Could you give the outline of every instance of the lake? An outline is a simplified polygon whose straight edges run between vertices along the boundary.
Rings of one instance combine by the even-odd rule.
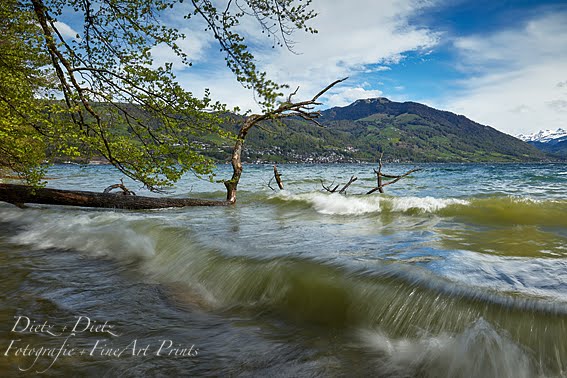
[[[386,194],[364,195],[377,183],[372,164],[320,165],[278,165],[286,190],[274,191],[267,186],[273,173],[271,166],[245,165],[236,206],[134,211],[88,209],[33,205],[23,210],[0,202],[0,370],[6,376],[44,375],[115,376],[338,376],[509,377],[566,376],[567,368],[567,164],[420,164],[421,170],[385,188]],[[49,188],[101,191],[123,176],[109,166],[59,165],[49,170]],[[225,199],[224,186],[186,175],[167,196]],[[358,177],[344,195],[322,191],[321,179],[326,186],[346,183],[353,174]],[[401,174],[415,166],[386,163],[384,173]],[[217,179],[231,177],[228,165],[217,168]],[[127,180],[126,185],[140,195],[153,195]]]

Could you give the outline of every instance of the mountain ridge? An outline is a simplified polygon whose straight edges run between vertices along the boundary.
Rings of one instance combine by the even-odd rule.
[[[396,102],[383,97],[358,100],[344,107],[334,107],[322,111],[318,121],[334,134],[347,133],[348,144],[362,151],[366,159],[375,159],[381,150],[388,156],[405,161],[454,161],[458,162],[477,161],[539,161],[547,159],[546,155],[535,148],[513,137],[488,126],[477,123],[464,116],[447,111],[439,110],[417,102]]]

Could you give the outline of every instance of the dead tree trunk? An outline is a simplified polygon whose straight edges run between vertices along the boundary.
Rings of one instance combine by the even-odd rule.
[[[85,191],[80,191],[60,190],[44,188],[33,188],[29,186],[9,184],[0,184],[0,201],[6,202],[19,206],[27,203],[89,207],[128,209],[134,210],[177,207],[198,206],[224,206],[232,204],[227,201],[218,201],[197,199],[152,197],[116,194],[112,193],[100,193]]]
[[[377,186],[366,193],[368,195],[378,191],[381,193],[384,193],[383,187],[389,185],[393,184],[405,177],[417,171],[422,170],[419,168],[412,169],[401,175],[390,175],[382,173],[382,168],[383,166],[382,161],[383,153],[381,153],[378,161],[379,165],[378,170],[373,170],[377,176]],[[382,177],[388,178],[392,178],[394,180],[384,183],[383,182]]]
[[[325,93],[334,86],[348,78],[344,78],[335,81],[322,90],[311,99],[306,101],[292,102],[292,97],[297,94],[299,87],[287,97],[287,101],[280,104],[278,108],[261,114],[255,114],[248,116],[239,131],[237,140],[233,149],[231,161],[233,172],[231,179],[224,182],[227,192],[227,201],[231,203],[235,203],[238,184],[243,171],[241,159],[243,146],[246,136],[251,128],[263,121],[276,120],[288,117],[299,117],[320,125],[316,120],[321,114],[320,111],[314,111],[314,106],[322,104],[316,101]],[[283,184],[277,183],[283,190]]]
[[[347,184],[345,184],[343,188],[339,191],[339,194],[341,194],[345,193],[347,189],[351,184],[357,180],[357,177],[353,176],[351,176],[351,177]]]
[[[384,193],[383,189],[382,180],[383,175],[381,171],[383,166],[382,162],[383,152],[380,155],[379,162],[379,166],[378,171],[374,170],[377,176],[377,185],[376,189],[381,193]],[[370,194],[374,192],[373,191],[371,191],[366,194]]]
[[[274,176],[280,190],[284,190],[283,182],[282,182],[280,173],[278,171],[276,165],[273,166],[274,172]]]

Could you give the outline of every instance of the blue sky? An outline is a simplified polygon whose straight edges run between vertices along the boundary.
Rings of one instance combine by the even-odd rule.
[[[510,134],[528,133],[543,129],[567,128],[567,1],[490,0],[314,0],[313,5],[320,15],[311,23],[320,31],[315,35],[297,33],[293,38],[297,43],[294,49],[300,54],[293,54],[284,49],[272,49],[270,40],[260,33],[252,20],[244,22],[242,29],[262,68],[274,79],[300,88],[297,98],[310,97],[335,79],[349,76],[349,80],[331,91],[322,100],[326,106],[344,106],[358,99],[382,96],[398,101],[418,101],[440,109],[456,112]],[[186,88],[199,94],[209,87],[214,97],[232,106],[257,110],[252,94],[241,87],[227,69],[212,37],[203,31],[204,25],[194,17],[190,22],[182,19],[183,9],[178,9],[165,16],[164,21],[183,30],[189,38],[181,43],[193,59],[193,67],[183,67],[166,48],[157,48],[152,51],[157,63],[172,61],[179,79]],[[61,18],[63,22],[78,30],[72,19]],[[189,7],[186,1],[181,7]]]

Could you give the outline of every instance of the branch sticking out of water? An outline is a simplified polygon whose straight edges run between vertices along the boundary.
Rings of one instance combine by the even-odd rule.
[[[377,177],[377,186],[366,193],[368,195],[378,191],[381,193],[384,193],[383,187],[389,185],[393,184],[412,173],[422,170],[421,168],[416,168],[412,169],[401,175],[390,175],[382,173],[383,163],[382,164],[383,151],[380,155],[378,162],[379,164],[378,170],[373,169]],[[382,178],[391,178],[394,180],[384,183],[383,182]]]

